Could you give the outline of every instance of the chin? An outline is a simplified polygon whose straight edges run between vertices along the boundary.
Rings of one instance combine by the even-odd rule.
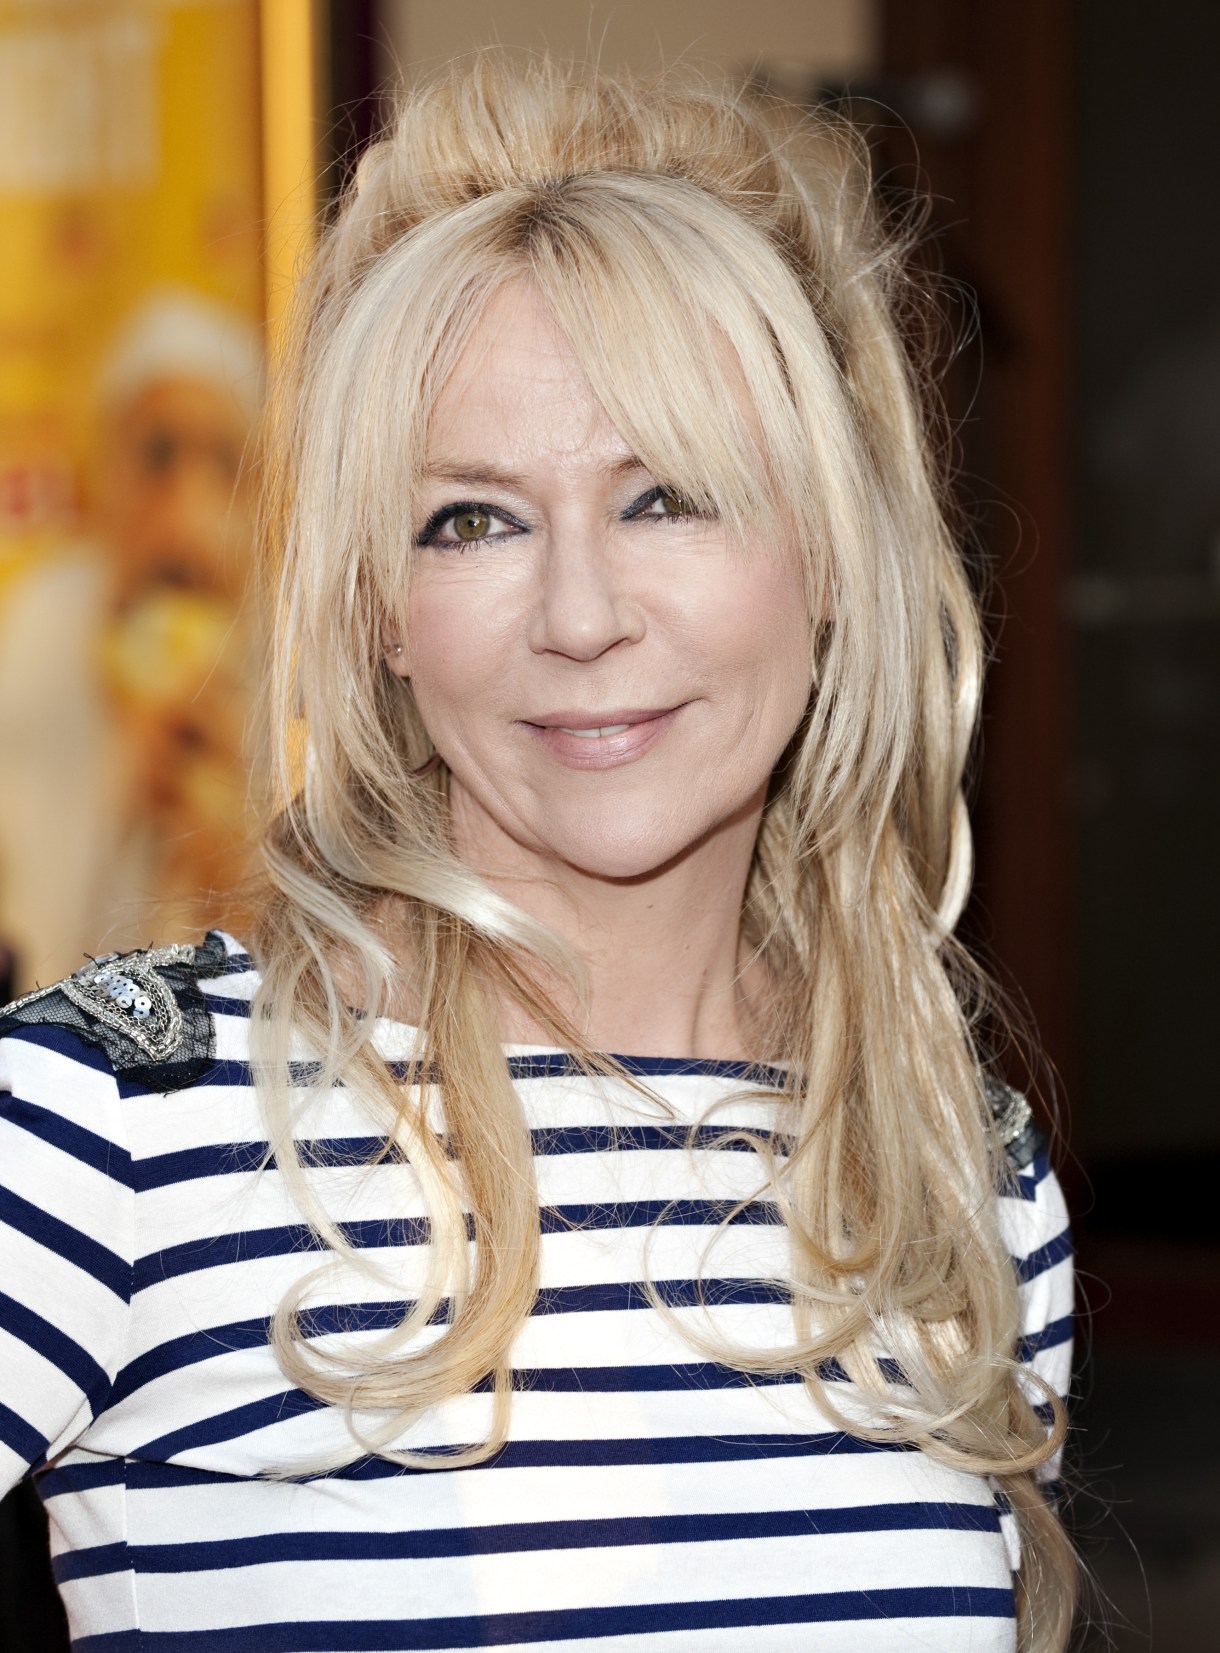
[[[617,882],[627,883],[641,881],[661,871],[663,867],[680,858],[681,850],[672,855],[648,855],[642,852],[597,850],[565,854],[561,852],[556,857],[574,871],[588,878],[610,883]]]
[[[707,837],[714,824],[702,822],[679,825],[671,820],[649,820],[635,823],[619,815],[605,824],[585,820],[568,833],[552,827],[543,846],[545,853],[587,877],[611,881],[643,880],[677,861]]]

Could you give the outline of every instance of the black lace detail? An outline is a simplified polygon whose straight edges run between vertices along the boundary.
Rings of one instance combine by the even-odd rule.
[[[1047,1135],[1035,1122],[1029,1102],[1023,1094],[995,1077],[987,1076],[983,1080],[984,1096],[1009,1163],[1017,1170],[1025,1169],[1047,1146]]]
[[[68,1028],[107,1054],[117,1074],[162,1092],[181,1088],[198,1080],[215,1061],[214,1019],[198,982],[222,974],[228,956],[220,934],[211,931],[202,943],[167,946],[122,954],[112,953],[91,961],[66,980],[24,995],[0,1011],[0,1036],[21,1026],[50,1024]]]

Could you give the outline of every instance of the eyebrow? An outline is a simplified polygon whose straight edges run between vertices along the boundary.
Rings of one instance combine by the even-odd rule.
[[[525,478],[518,474],[493,465],[471,465],[459,461],[442,458],[426,466],[422,479],[427,482],[439,482],[466,487],[499,487],[519,491],[524,487]],[[616,476],[647,468],[635,454],[627,453],[608,467],[608,474]]]

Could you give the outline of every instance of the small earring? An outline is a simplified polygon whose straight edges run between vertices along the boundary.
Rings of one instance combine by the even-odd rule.
[[[386,645],[383,651],[387,657],[398,657],[402,655],[403,651],[403,645],[401,641],[397,641]]]

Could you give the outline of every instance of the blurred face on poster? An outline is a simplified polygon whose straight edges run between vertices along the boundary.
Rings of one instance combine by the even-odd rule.
[[[251,548],[250,489],[244,465],[261,380],[256,341],[247,325],[203,300],[177,295],[150,302],[117,343],[103,382],[104,408],[96,491],[97,527],[107,557],[110,604],[100,650],[104,677],[123,719],[129,771],[128,797],[133,815],[155,822],[171,856],[177,842],[191,855],[196,875],[222,880],[227,844],[238,839],[244,801],[242,735],[248,702],[246,656],[240,613]]]
[[[239,464],[259,410],[268,268],[293,255],[264,248],[264,229],[282,196],[264,197],[266,155],[278,142],[262,81],[281,75],[276,56],[262,57],[263,6],[253,0],[0,0],[0,534],[0,767],[7,805],[0,813],[0,930],[15,946],[21,988],[75,969],[83,949],[195,932],[162,909],[210,883],[229,884],[224,867],[246,834],[243,732],[249,673],[240,604],[251,547],[247,486]]]
[[[107,538],[115,553],[114,576],[115,608],[121,614],[155,591],[240,595],[245,534],[244,499],[238,490],[243,455],[249,435],[249,419],[234,397],[218,385],[183,376],[158,379],[145,386],[118,414],[110,430],[108,461],[102,481],[102,511]]]

